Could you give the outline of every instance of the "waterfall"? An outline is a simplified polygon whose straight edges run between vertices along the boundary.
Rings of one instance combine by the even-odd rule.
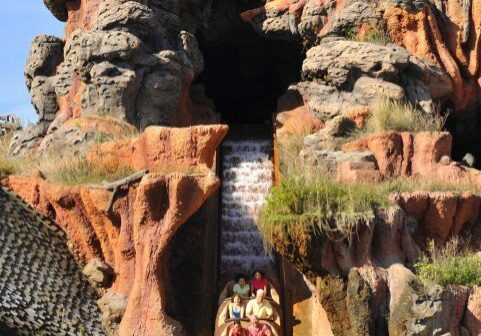
[[[266,271],[273,270],[275,264],[272,258],[264,253],[263,243],[261,235],[256,224],[259,212],[273,183],[273,165],[269,158],[271,147],[271,142],[267,140],[228,140],[222,145],[223,161],[221,200],[220,247],[221,251],[220,270],[222,274],[230,276],[240,272],[244,273],[259,269]]]

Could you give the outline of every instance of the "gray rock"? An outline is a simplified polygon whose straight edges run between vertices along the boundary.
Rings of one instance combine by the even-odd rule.
[[[338,137],[346,135],[350,132],[356,129],[356,125],[353,120],[342,116],[338,116],[328,121],[325,126],[321,131],[322,132],[330,136]]]
[[[94,128],[87,131],[74,124],[69,125],[65,125],[54,130],[48,130],[38,147],[37,152],[39,156],[47,158],[54,157],[57,159],[77,159],[89,150],[94,144],[98,143],[100,139],[108,140],[109,136]],[[69,151],[65,151],[64,148],[69,148]]]
[[[311,110],[318,119],[325,121],[334,118],[335,116],[342,115],[350,111],[367,109],[369,102],[362,97],[358,97],[352,92],[339,90],[334,87],[318,81],[313,81],[311,82],[304,82],[298,83],[297,88]]]
[[[350,30],[355,31],[363,25],[367,25],[370,27],[379,27],[382,22],[382,11],[371,3],[358,1],[348,5],[339,13],[334,13],[332,19],[329,24],[328,30],[326,34],[328,36],[334,35],[335,36],[344,36],[346,32]]]
[[[89,71],[94,64],[115,59],[128,61],[136,51],[140,49],[142,42],[135,36],[130,33],[121,31],[106,32],[102,31],[98,31],[76,30],[66,44],[65,49],[65,60],[71,62],[75,71],[84,81],[88,81],[90,77]]]
[[[50,122],[44,121],[40,121],[35,124],[27,127],[26,128],[15,133],[10,144],[8,152],[12,156],[17,156],[26,154],[29,150],[35,148],[40,142],[47,132]]]
[[[21,122],[19,118],[14,114],[10,114],[12,115],[8,115],[0,116],[0,128],[6,130],[13,131],[21,129]]]
[[[88,279],[92,283],[96,285],[94,286],[107,287],[111,285],[115,273],[111,267],[101,260],[94,258],[85,266],[82,272]]]
[[[405,9],[409,11],[409,12],[416,13],[422,10],[423,8],[427,2],[427,0],[383,0],[387,3],[389,3],[397,7],[400,7]]]
[[[157,71],[146,75],[141,87],[139,95],[137,99],[137,109],[139,116],[139,126],[142,129],[149,125],[169,125],[180,99],[180,91],[182,83],[179,77],[175,76],[168,72],[164,71]]]
[[[142,81],[142,73],[136,70],[128,63],[118,63],[116,64],[106,61],[92,65],[89,74],[90,79],[82,96],[82,108],[84,114],[93,114],[108,115],[122,120],[126,120],[133,123],[136,117],[135,104],[136,97]]]
[[[475,158],[473,154],[469,153],[467,153],[463,158],[461,162],[462,165],[469,167],[474,167],[475,162]]]
[[[305,76],[309,78],[320,78],[330,83],[334,86],[338,88],[348,85],[363,75],[374,78],[379,78],[390,81],[394,81],[397,75],[408,66],[409,60],[409,54],[402,48],[393,45],[385,46],[370,43],[342,40],[340,41],[328,42],[322,43],[318,46],[311,48],[307,53],[302,69]]]
[[[56,67],[63,61],[63,48],[64,44],[62,40],[54,36],[44,35],[39,35],[32,42],[24,73],[26,86],[30,89],[35,76],[44,76],[46,77],[55,75]]]
[[[352,268],[349,273],[346,289],[346,300],[349,318],[351,325],[351,330],[354,335],[362,335],[369,336],[375,334],[372,312],[372,305],[373,295],[372,290],[367,282],[362,277],[356,268]]]
[[[337,177],[338,167],[339,163],[348,161],[353,162],[363,162],[376,164],[376,159],[372,152],[367,151],[363,152],[349,152],[325,150],[316,150],[313,144],[309,144],[309,148],[304,149],[300,152],[299,157],[305,167],[313,167],[318,171],[322,173],[326,173],[334,177]]]
[[[112,29],[119,30],[124,30],[142,37],[152,32],[158,23],[158,18],[150,7],[134,1],[127,1],[121,2],[113,0],[102,2],[99,8],[99,13],[95,21],[94,26],[96,30],[103,30],[107,31]]]
[[[108,290],[98,301],[98,305],[102,313],[103,325],[107,331],[109,335],[116,335],[118,331],[118,325],[121,321],[127,307],[128,300],[127,296],[119,293],[112,290]]]
[[[365,101],[371,101],[376,99],[381,96],[391,99],[398,100],[402,100],[405,98],[405,94],[403,88],[396,84],[379,79],[367,77],[363,76],[356,81],[353,89],[353,93]]]
[[[456,315],[456,305],[451,292],[435,285],[428,287],[424,287],[415,275],[401,264],[395,264],[388,268],[389,275],[388,280],[391,299],[390,302],[390,313],[388,322],[390,335],[415,335],[422,336],[441,335],[448,333],[457,334]]]
[[[194,34],[198,29],[204,4],[198,0],[183,2],[176,0],[101,0],[90,29],[78,29],[69,35],[66,41],[50,36],[40,36],[33,41],[30,55],[25,70],[25,79],[38,113],[41,126],[28,128],[25,132],[33,134],[18,135],[11,152],[20,154],[39,145],[39,138],[55,133],[72,112],[58,113],[58,101],[67,102],[61,106],[69,110],[69,104],[75,92],[74,103],[77,107],[79,95],[82,113],[107,115],[124,120],[143,128],[149,125],[170,125],[177,110],[181,92],[203,70],[204,60]],[[208,123],[218,119],[213,113],[213,106],[204,95],[194,90],[193,94],[198,93],[196,103],[203,112],[198,117]],[[61,20],[67,19],[66,0],[45,0],[47,7]],[[234,26],[240,20],[236,11],[234,17],[228,17]],[[73,139],[84,136],[72,131],[70,137]],[[235,3],[230,0],[228,8],[235,9]],[[84,150],[83,140],[76,143]],[[41,152],[46,150],[42,145]]]
[[[55,117],[58,110],[57,97],[54,86],[52,82],[52,77],[36,76],[32,82],[30,91],[32,102],[38,115],[40,120],[47,121],[51,122]]]
[[[67,5],[66,4],[67,0],[44,0],[44,3],[46,6],[58,20],[63,21],[67,21],[68,15]]]
[[[356,125],[353,120],[341,116],[337,116],[332,119],[326,122],[325,127],[313,134],[307,135],[304,139],[304,145],[307,150],[312,150],[316,151],[323,150],[334,150],[338,149],[343,140],[341,137],[346,135],[350,132],[356,129]]]
[[[314,0],[308,0],[303,10],[297,29],[300,35],[305,41],[309,41],[311,45],[316,42],[317,36],[319,32],[323,27],[323,18],[326,14],[325,9],[319,5],[318,1]]]

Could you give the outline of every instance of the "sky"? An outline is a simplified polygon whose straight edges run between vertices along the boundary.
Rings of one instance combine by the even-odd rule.
[[[42,0],[0,0],[0,111],[0,115],[6,115],[14,113],[21,118],[24,124],[37,121],[37,115],[30,101],[30,97],[24,82],[23,72],[30,48],[30,44],[35,36],[45,34],[54,35],[59,37],[63,37],[63,23],[57,20],[47,9],[44,5]]]

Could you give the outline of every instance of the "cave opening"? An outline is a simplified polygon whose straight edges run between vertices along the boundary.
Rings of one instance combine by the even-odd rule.
[[[205,64],[203,72],[196,81],[204,86],[207,97],[213,100],[216,110],[220,115],[222,123],[226,123],[233,128],[244,125],[265,125],[265,129],[271,130],[272,120],[272,115],[277,109],[277,101],[286,91],[290,84],[298,82],[301,76],[302,56],[303,51],[301,43],[294,41],[287,41],[271,40],[257,33],[252,26],[241,21],[240,14],[244,11],[263,4],[244,1],[232,1],[228,4],[213,4],[210,29],[205,29],[198,35],[199,45],[204,57]]]
[[[481,169],[481,134],[479,130],[481,126],[481,102],[475,101],[469,108],[462,112],[454,113],[448,117],[446,124],[446,130],[450,132],[453,138],[452,159],[459,162],[462,162],[466,155],[471,154],[474,158],[474,168]]]

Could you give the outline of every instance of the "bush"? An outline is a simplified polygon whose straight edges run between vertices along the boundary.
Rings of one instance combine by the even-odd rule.
[[[409,104],[404,103],[387,99],[377,99],[370,105],[370,114],[366,122],[366,125],[362,132],[367,133],[375,133],[381,131],[407,131],[411,132],[432,131],[439,131],[443,128],[446,118],[435,113],[429,114],[415,108]]]
[[[433,241],[429,241],[427,253],[422,255],[415,264],[414,267],[420,279],[426,284],[437,284],[443,286],[454,285],[477,286],[481,286],[481,256],[473,252],[466,248],[462,248],[457,239],[452,239],[443,248],[438,248]]]

